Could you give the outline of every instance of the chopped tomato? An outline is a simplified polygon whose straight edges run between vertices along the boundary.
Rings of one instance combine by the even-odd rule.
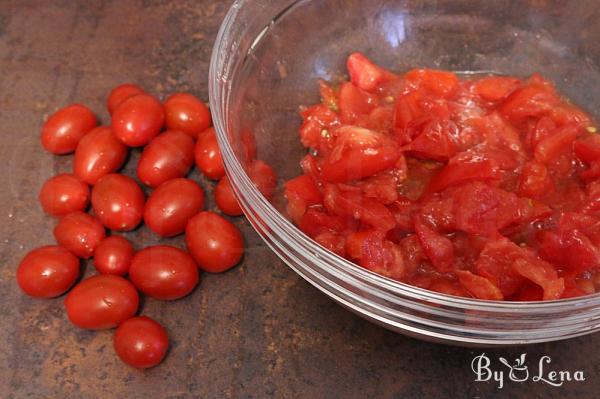
[[[563,278],[558,278],[556,270],[553,266],[543,261],[531,262],[521,258],[520,259],[516,259],[512,266],[515,271],[519,274],[543,288],[543,299],[548,300],[559,299],[563,293],[565,288]]]
[[[374,64],[361,53],[352,53],[347,60],[347,67],[350,77],[351,82],[356,86],[364,90],[371,92],[373,91],[392,75],[391,73],[386,71],[382,68]]]
[[[545,165],[542,163],[535,161],[530,161],[524,165],[521,174],[518,191],[519,195],[532,198],[537,198],[548,194],[554,191],[554,184]]]
[[[594,134],[586,134],[585,137],[578,139],[574,142],[574,151],[578,158],[584,162],[589,164],[596,161],[600,161],[600,135]]]
[[[359,264],[365,268],[384,276],[396,279],[402,278],[405,273],[405,268],[402,253],[399,247],[391,242],[384,239],[384,235],[381,231],[373,229],[355,232],[347,236],[345,249],[350,258],[358,260]]]
[[[339,113],[344,124],[351,124],[355,122],[360,115],[367,115],[378,106],[378,101],[376,96],[361,89],[350,82],[346,82],[341,85],[339,93],[338,106],[339,104]]]
[[[438,192],[450,187],[459,185],[470,181],[474,181],[478,180],[483,181],[496,180],[499,176],[499,172],[497,166],[489,159],[476,156],[470,156],[464,157],[458,154],[437,174],[431,180],[425,191],[428,194]]]
[[[324,190],[324,204],[327,211],[335,215],[343,216],[356,219],[355,220],[383,231],[390,231],[395,225],[395,221],[391,212],[381,203],[373,199],[364,196],[360,190],[352,187],[332,184],[326,184]]]
[[[483,98],[490,101],[498,101],[503,99],[513,92],[514,90],[518,88],[520,84],[520,80],[515,78],[509,77],[494,76],[492,77],[484,78],[479,80],[474,84],[474,88],[477,94]]]
[[[430,69],[417,69],[406,72],[405,79],[421,87],[438,96],[445,98],[450,98],[456,91],[458,87],[458,78],[454,73],[446,71]]]
[[[299,222],[309,206],[318,204],[322,204],[323,197],[312,177],[304,174],[286,182],[284,188],[284,195],[288,202],[287,211],[290,216],[295,222]]]
[[[328,151],[332,144],[333,138],[330,132],[332,128],[339,126],[340,122],[337,114],[326,106],[322,104],[320,104],[307,109],[303,113],[304,117],[304,121],[300,129],[300,136],[302,144],[308,148],[313,148],[322,151]]]
[[[458,128],[454,122],[447,120],[439,120],[435,119],[425,125],[422,132],[411,142],[406,145],[403,149],[409,154],[418,158],[430,159],[442,161],[448,160],[456,154],[458,142]]]
[[[416,234],[419,239],[421,246],[434,267],[440,272],[446,272],[452,269],[454,262],[454,248],[452,242],[447,238],[432,229],[425,224],[420,217],[416,217],[414,223]]]
[[[504,296],[498,287],[494,285],[491,281],[484,277],[476,275],[466,270],[456,270],[456,274],[460,282],[475,298],[489,300],[503,300]]]
[[[452,295],[471,298],[520,301],[551,300],[600,292],[600,139],[593,121],[587,113],[560,96],[553,84],[536,73],[526,80],[508,76],[491,76],[461,81],[451,72],[420,68],[396,76],[356,52],[346,60],[351,79],[334,86],[320,81],[321,103],[302,111],[301,141],[311,150],[301,161],[303,174],[284,185],[288,215],[308,235],[324,247],[376,273],[422,288]]]
[[[393,166],[401,156],[400,149],[391,139],[380,133],[370,130],[354,126],[345,126],[336,130],[335,146],[321,166],[323,178],[330,182],[347,182],[364,178],[389,168]]]
[[[559,128],[547,137],[543,139],[535,146],[534,153],[535,159],[541,162],[548,162],[556,158],[561,152],[570,151],[571,146],[576,137],[579,132],[580,127],[576,124],[570,124]]]
[[[530,117],[540,117],[550,112],[552,108],[558,104],[559,100],[555,94],[538,85],[528,85],[513,92],[502,104],[500,108],[502,114],[514,123],[519,123]]]

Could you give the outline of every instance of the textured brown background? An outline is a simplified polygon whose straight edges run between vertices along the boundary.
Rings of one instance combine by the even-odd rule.
[[[513,359],[525,351],[532,366],[543,353],[551,356],[556,369],[583,370],[588,381],[552,388],[541,383],[510,383],[500,391],[491,383],[476,383],[469,364],[474,355],[483,352],[424,343],[397,335],[368,323],[336,305],[285,267],[261,242],[244,220],[238,220],[249,246],[243,265],[225,274],[205,276],[195,293],[175,304],[146,300],[142,312],[164,323],[173,341],[167,360],[158,367],[144,372],[125,367],[116,357],[112,348],[112,331],[92,332],[75,329],[67,321],[60,298],[47,301],[30,299],[19,292],[14,277],[17,264],[27,250],[52,242],[53,219],[42,215],[36,199],[41,183],[55,173],[70,170],[70,157],[54,157],[42,151],[37,136],[42,119],[58,107],[77,101],[93,107],[104,122],[108,121],[104,103],[109,88],[126,81],[136,82],[160,97],[175,90],[188,90],[207,100],[207,71],[212,42],[230,1],[132,1],[70,1],[0,0],[0,159],[5,169],[0,175],[1,232],[0,241],[0,397],[122,398],[203,397],[273,397],[344,398],[489,397],[592,398],[600,395],[600,334],[564,342],[510,349],[484,351],[497,361],[498,355]],[[129,235],[138,247],[158,241],[144,228]],[[182,238],[161,241],[182,246]],[[201,181],[208,192],[211,186]]]

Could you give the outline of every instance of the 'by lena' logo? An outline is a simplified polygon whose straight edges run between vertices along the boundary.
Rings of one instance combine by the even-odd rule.
[[[530,380],[533,382],[541,382],[556,387],[560,387],[566,382],[570,382],[574,381],[579,382],[585,381],[585,377],[583,371],[552,370],[550,366],[552,359],[548,356],[542,356],[537,363],[537,369],[530,369],[526,363],[526,353],[521,354],[512,364],[503,357],[499,357],[498,360],[504,367],[501,369],[494,370],[491,359],[484,353],[474,357],[471,363],[471,368],[475,375],[475,382],[492,381],[497,382],[499,390],[503,388],[507,379],[513,382],[524,382]]]

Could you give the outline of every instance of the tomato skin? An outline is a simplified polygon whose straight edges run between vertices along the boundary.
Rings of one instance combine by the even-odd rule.
[[[162,133],[153,139],[144,149],[138,163],[137,171],[137,175],[141,182],[146,185],[155,188],[165,181],[176,178],[183,177],[187,174],[194,163],[194,141],[190,136],[180,131],[172,130]]]
[[[113,113],[112,118],[112,128],[116,137],[129,147],[137,147],[145,145],[155,136],[159,133],[164,124],[165,116],[162,104],[154,97],[145,93],[132,96],[124,100]]]
[[[54,230],[54,236],[59,244],[70,251],[79,258],[87,259],[93,255],[96,248],[100,242],[105,236],[105,230],[100,221],[84,212],[77,211],[69,214],[60,219]]]
[[[119,174],[108,174],[99,180],[92,190],[91,201],[94,212],[99,220],[108,228],[112,230],[125,231],[132,230],[139,225],[142,219],[144,204],[144,195],[141,189],[133,179],[127,176]]]
[[[227,176],[224,176],[215,187],[214,192],[215,201],[219,209],[225,214],[231,216],[239,216],[244,214],[241,208],[235,195],[229,179]]]
[[[157,245],[144,248],[136,253],[132,260],[129,272],[129,278],[140,291],[151,297],[162,300],[175,300],[186,296],[195,288],[199,281],[198,267],[190,255],[181,249],[166,245]]]
[[[113,343],[116,353],[123,362],[130,366],[137,368],[144,369],[153,367],[161,363],[167,352],[169,344],[167,332],[160,324],[148,317],[144,316],[140,316],[131,318],[120,324],[115,333]]]
[[[101,126],[94,129],[82,138],[77,147],[73,162],[73,173],[83,181],[90,185],[94,185],[99,179],[105,175],[116,171],[122,166],[126,159],[128,152],[127,147],[115,137],[111,129],[108,127]]]
[[[165,114],[165,120],[167,129],[179,130],[187,134],[193,139],[197,139],[200,134],[210,127],[211,123],[211,116],[208,107],[198,98],[188,93],[176,93],[167,98],[164,104]]]
[[[244,241],[242,236],[237,227],[227,220],[220,216],[210,211],[204,211],[193,217],[188,223],[186,229],[186,242],[188,250],[199,266],[204,271],[216,273],[223,272],[235,266],[241,259],[244,252]]]
[[[110,236],[103,239],[96,248],[93,261],[96,269],[100,274],[112,274],[122,276],[128,273],[132,259],[134,255],[134,250],[130,242],[122,236]]]
[[[59,217],[75,211],[84,211],[87,207],[89,202],[90,192],[89,187],[77,177],[75,175],[63,173],[55,176],[46,181],[42,187],[39,194],[39,199],[44,212],[53,216]]]
[[[75,286],[67,296],[64,302],[68,318],[75,326],[86,329],[97,330],[114,328],[134,315],[138,309],[139,303],[139,297],[136,289],[130,282],[122,277],[113,275],[96,275],[84,280]]]
[[[248,175],[258,189],[269,201],[272,197],[277,184],[276,174],[272,167],[262,160],[257,159],[248,166]]]
[[[204,195],[203,191],[197,183],[189,179],[181,178],[165,181],[153,191],[145,204],[143,217],[146,225],[157,234],[164,237],[170,237],[183,233],[189,219],[203,209],[204,205]]]
[[[115,87],[111,91],[107,99],[107,108],[111,116],[121,103],[127,99],[135,95],[145,93],[144,89],[134,84],[126,83]]]
[[[210,128],[201,134],[196,144],[194,152],[195,162],[199,170],[208,178],[213,180],[217,180],[221,178],[225,175],[225,171],[214,128]]]
[[[97,126],[97,119],[90,109],[80,104],[73,104],[59,110],[50,116],[43,126],[41,132],[41,141],[44,148],[51,153],[58,155],[67,154],[74,151],[83,136]]]
[[[43,246],[30,251],[21,261],[17,269],[16,276],[19,287],[29,296],[41,298],[51,298],[59,296],[66,292],[75,282],[79,276],[80,272],[80,263],[78,259],[65,248],[58,246]]]

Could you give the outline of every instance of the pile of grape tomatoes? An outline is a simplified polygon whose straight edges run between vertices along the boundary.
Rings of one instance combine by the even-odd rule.
[[[321,103],[301,109],[300,141],[310,151],[300,162],[303,174],[285,183],[288,215],[305,233],[326,248],[375,273],[419,287],[451,295],[488,300],[536,301],[582,296],[600,291],[600,140],[593,119],[558,93],[552,83],[536,73],[527,79],[504,76],[468,76],[463,80],[447,70],[415,69],[400,75],[383,69],[358,52],[346,59],[350,79],[334,86],[320,81]]]
[[[45,246],[29,251],[17,268],[17,283],[27,295],[42,298],[53,298],[68,292],[64,303],[69,320],[77,327],[94,330],[116,328],[114,339],[115,351],[124,362],[137,368],[150,368],[161,362],[168,349],[168,334],[159,323],[145,316],[137,316],[141,293],[157,300],[176,300],[190,294],[199,283],[199,270],[216,273],[228,270],[240,261],[244,252],[244,239],[235,225],[215,212],[204,210],[204,191],[196,181],[186,177],[194,165],[208,178],[219,181],[214,190],[216,205],[225,215],[238,216],[243,214],[225,172],[208,108],[202,101],[188,93],[175,93],[162,102],[136,85],[124,84],[113,89],[106,100],[112,123],[108,126],[98,126],[96,115],[86,106],[75,104],[62,108],[48,118],[41,130],[42,145],[49,152],[59,155],[74,153],[72,173],[59,174],[46,181],[40,191],[39,198],[43,211],[57,219],[54,235],[57,245]],[[128,239],[116,233],[137,229],[143,223],[160,237],[171,237],[184,234],[187,251],[168,245],[150,246],[136,251]],[[251,140],[247,140],[250,161],[248,167],[259,189],[269,198],[275,186],[275,174],[270,166],[255,158],[256,152]],[[143,147],[137,167],[137,179],[118,173],[127,160],[131,147]],[[96,275],[80,280],[81,259],[93,258]],[[152,189],[147,199],[139,182]]]

